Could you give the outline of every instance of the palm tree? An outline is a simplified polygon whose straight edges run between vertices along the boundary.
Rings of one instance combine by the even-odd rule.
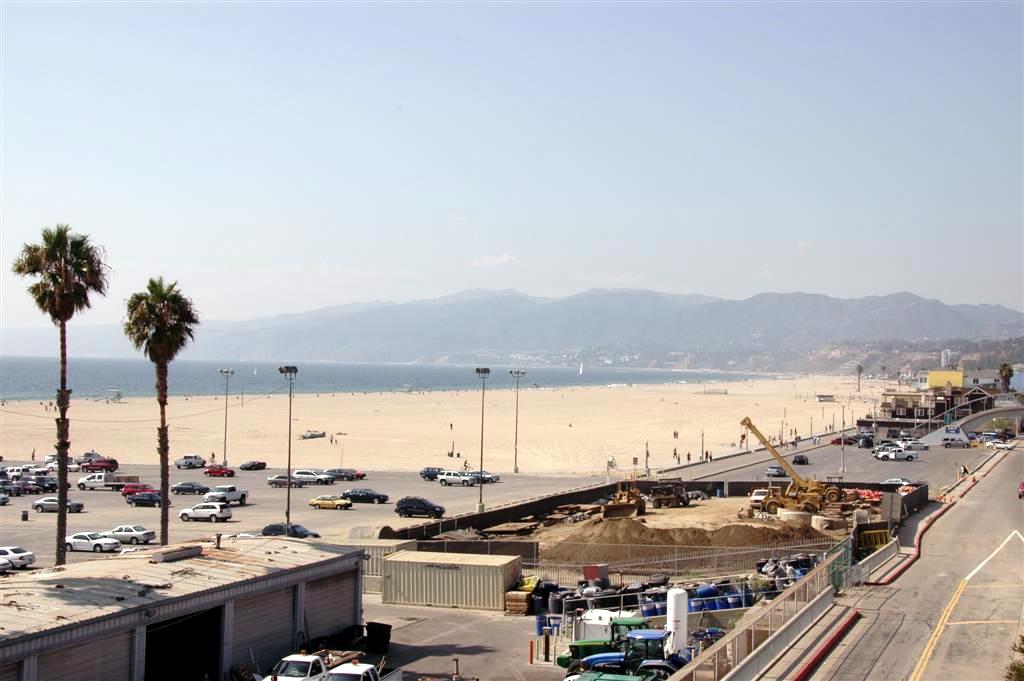
[[[53,229],[43,228],[39,244],[24,244],[12,267],[13,272],[21,276],[38,277],[37,281],[28,287],[28,291],[41,311],[48,315],[59,329],[60,341],[60,385],[57,395],[58,418],[57,427],[58,498],[55,565],[62,565],[66,563],[65,538],[67,534],[68,464],[67,459],[70,446],[70,430],[67,416],[71,391],[67,386],[67,324],[77,312],[90,307],[90,294],[105,295],[107,288],[107,267],[103,260],[103,249],[90,243],[89,236],[71,233],[68,225],[57,224]]]
[[[178,291],[176,281],[167,285],[162,277],[149,280],[146,291],[134,293],[127,302],[127,316],[124,325],[124,333],[137,349],[142,351],[155,365],[157,397],[160,411],[160,425],[158,429],[158,452],[160,464],[160,486],[161,502],[160,539],[161,545],[168,544],[169,516],[169,442],[166,415],[168,388],[168,365],[194,336],[195,327],[199,324],[198,315],[191,301]]]
[[[1003,392],[1010,392],[1010,383],[1012,378],[1015,374],[1013,367],[1008,363],[1004,362],[1000,366],[998,370],[998,376],[1002,383]]]
[[[861,377],[864,371],[863,365],[857,363],[856,369],[858,384],[857,391],[860,392],[861,386]]]

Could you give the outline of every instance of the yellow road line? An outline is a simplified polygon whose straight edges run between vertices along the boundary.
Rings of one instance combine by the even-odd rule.
[[[1011,583],[1007,584],[984,584],[970,585],[965,588],[971,589],[992,588],[1017,588],[1024,587],[1024,583]]]
[[[921,678],[937,643],[944,629],[947,624],[952,611],[960,598],[967,585],[967,580],[962,580],[950,601],[945,608],[928,641],[908,681],[920,681]]]
[[[961,621],[947,622],[947,626],[958,625],[967,625],[990,624],[1017,624],[1019,620],[975,620],[973,621]]]

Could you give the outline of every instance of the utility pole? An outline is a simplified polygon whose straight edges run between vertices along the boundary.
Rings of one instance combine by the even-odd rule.
[[[490,368],[476,368],[475,373],[481,380],[481,425],[480,448],[480,478],[477,483],[479,487],[479,497],[476,512],[481,514],[485,509],[483,499],[483,488],[484,484],[483,479],[484,426],[485,388],[486,380],[489,376],[490,372]]]
[[[846,469],[845,464],[845,405],[841,405],[842,409],[842,431],[840,432],[841,452],[841,466],[840,471],[841,475],[845,476]]]
[[[228,413],[229,385],[229,381],[234,372],[233,369],[219,369],[220,373],[225,377],[225,400],[224,423],[223,454],[222,461],[224,466],[228,466],[227,453],[227,435]]]
[[[508,372],[515,378],[516,385],[515,400],[515,424],[514,447],[514,473],[519,474],[517,459],[518,461],[518,418],[519,396],[519,388],[520,378],[526,374],[526,370],[522,369],[512,369]]]
[[[293,385],[294,379],[297,372],[297,367],[293,366],[283,366],[279,368],[279,373],[285,376],[289,384],[288,435],[287,460],[287,474],[286,497],[285,522],[285,536],[290,536],[290,503],[292,483],[292,470],[291,461],[292,439],[292,417]]]

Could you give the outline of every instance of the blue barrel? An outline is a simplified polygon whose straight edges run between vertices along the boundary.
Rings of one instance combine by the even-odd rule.
[[[708,598],[703,601],[702,609],[714,611],[719,609],[718,606],[717,599],[713,598]]]
[[[734,594],[727,597],[728,606],[731,610],[731,608],[738,608],[742,607],[742,600],[740,594]]]
[[[653,617],[657,615],[657,605],[652,601],[647,601],[641,602],[640,606],[641,616],[648,618]]]
[[[730,608],[729,602],[727,598],[723,597],[720,597],[716,599],[718,610],[726,610]]]
[[[667,601],[655,601],[656,609],[656,614],[659,616],[663,616],[667,615]]]
[[[537,614],[535,618],[536,633],[537,637],[543,635],[543,631],[547,624],[547,616],[543,614]]]
[[[553,635],[558,636],[562,621],[562,615],[549,615],[548,622],[550,627]]]
[[[695,599],[692,598],[688,600],[688,612],[700,612],[699,602]]]
[[[744,590],[742,594],[742,599],[743,607],[752,607],[754,603],[754,595],[752,591],[748,590]]]
[[[707,584],[698,587],[695,592],[699,598],[706,598],[713,597],[718,595],[718,588],[713,585]]]

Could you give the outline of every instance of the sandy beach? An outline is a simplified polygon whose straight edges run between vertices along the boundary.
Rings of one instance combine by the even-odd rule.
[[[766,435],[793,428],[803,437],[840,423],[845,404],[847,425],[870,411],[882,388],[881,382],[864,380],[858,393],[856,377],[809,376],[792,378],[709,383],[520,390],[518,463],[521,473],[567,474],[603,471],[608,457],[614,457],[621,468],[631,469],[633,456],[644,466],[645,445],[649,446],[651,467],[671,465],[675,447],[684,463],[688,450],[696,457],[704,431],[704,449],[721,454],[739,444],[741,417],[750,416]],[[446,456],[452,448],[473,463],[479,461],[481,396],[480,390],[397,393],[295,395],[293,406],[292,467],[350,466],[371,470],[417,470],[424,466],[461,467],[463,461]],[[92,449],[126,463],[156,463],[155,446],[158,410],[155,398],[135,398],[116,403],[73,399],[70,412],[73,455]],[[232,465],[254,458],[284,467],[287,449],[287,395],[230,397],[228,412],[228,460]],[[190,452],[221,459],[224,434],[224,398],[212,396],[172,397],[168,408],[172,459]],[[0,452],[6,462],[27,461],[34,448],[37,462],[53,449],[55,412],[36,401],[8,401],[0,411]],[[515,391],[505,389],[486,391],[484,461],[485,469],[504,473],[513,470]],[[327,431],[333,438],[298,440],[306,429]],[[816,393],[834,394],[836,402],[815,402]]]

